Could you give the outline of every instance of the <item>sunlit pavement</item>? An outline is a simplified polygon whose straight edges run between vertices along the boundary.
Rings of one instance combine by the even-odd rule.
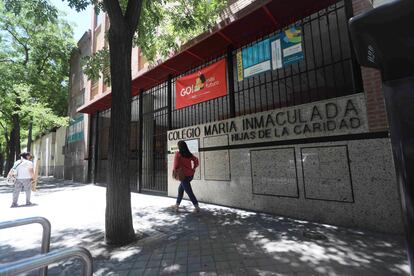
[[[172,198],[138,194],[132,194],[133,217],[135,230],[142,238],[131,245],[115,249],[107,247],[103,242],[105,199],[105,188],[92,185],[84,185],[77,183],[46,178],[42,180],[38,192],[33,194],[32,202],[38,205],[28,207],[10,208],[12,187],[6,185],[0,178],[0,221],[36,216],[43,216],[50,220],[52,228],[51,250],[70,247],[77,245],[83,246],[90,250],[94,258],[94,275],[408,275],[409,269],[402,238],[398,236],[391,236],[352,230],[230,208],[201,204],[202,212],[193,215],[191,205],[188,201],[183,202],[183,211],[179,213],[171,212],[168,207],[175,202]],[[35,255],[40,253],[41,229],[40,225],[31,225],[0,231],[0,263],[8,262]],[[49,275],[80,275],[81,263],[75,259],[49,266]],[[21,192],[19,202],[23,204],[26,196]],[[36,275],[33,271],[30,275]]]

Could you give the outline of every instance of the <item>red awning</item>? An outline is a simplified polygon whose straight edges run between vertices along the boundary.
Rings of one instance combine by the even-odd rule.
[[[229,46],[238,48],[288,25],[300,19],[310,15],[338,1],[336,0],[270,0],[266,1],[256,1],[260,4],[252,4],[235,14],[233,20],[228,20],[219,24],[218,26],[209,32],[201,35],[185,45],[183,50],[167,60],[153,68],[145,72],[132,80],[132,96],[138,95],[139,91],[146,90],[166,81],[169,75],[174,76],[180,75],[190,69],[203,64],[208,60],[226,53]],[[91,114],[97,111],[101,111],[111,107],[111,97],[110,93],[106,93],[86,105],[79,107],[78,112]]]

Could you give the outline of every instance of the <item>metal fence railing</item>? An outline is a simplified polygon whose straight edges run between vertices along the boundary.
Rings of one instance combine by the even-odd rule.
[[[132,100],[130,175],[132,188],[138,185],[136,190],[167,191],[167,131],[226,119],[233,117],[285,107],[292,106],[363,92],[360,68],[356,63],[350,43],[347,21],[352,15],[352,1],[341,0],[317,12],[297,20],[292,24],[237,49],[229,48],[227,54],[219,53],[199,66],[192,68],[178,76],[170,76],[167,81],[145,91],[140,91],[140,95]],[[237,80],[237,67],[236,56],[238,51],[245,49],[262,40],[273,37],[293,26],[298,27],[302,30],[302,44],[304,58],[295,63],[287,65],[280,69],[270,70],[241,80]],[[176,79],[197,71],[224,58],[228,59],[227,78],[229,90],[227,95],[182,108],[176,108]],[[110,109],[98,113],[99,152],[98,150],[97,183],[106,183],[107,151]]]
[[[41,246],[41,254],[43,254],[48,253],[50,248],[51,226],[50,222],[45,218],[41,217],[32,217],[30,218],[18,219],[18,220],[2,222],[0,224],[0,229],[4,229],[21,226],[25,225],[38,223],[42,226],[43,230]],[[46,275],[47,273],[47,267],[43,267],[40,271],[40,275]],[[0,273],[1,275],[1,271],[0,269]]]
[[[80,258],[83,263],[83,269],[82,276],[92,276],[93,272],[93,259],[89,251],[82,247],[73,247],[69,248],[60,250],[56,250],[45,254],[39,255],[9,263],[7,263],[0,265],[0,275],[18,275],[22,273],[31,271],[36,269],[40,269],[40,275],[47,275],[47,266],[54,263],[68,259],[75,258]]]
[[[83,276],[91,276],[93,272],[93,259],[90,253],[87,249],[80,247],[73,247],[68,249],[54,250],[56,251],[49,252],[50,247],[51,227],[50,221],[43,217],[32,217],[12,221],[0,222],[0,230],[10,228],[37,223],[42,225],[43,229],[41,248],[41,254],[28,258],[7,263],[0,264],[0,275],[17,275],[21,273],[28,272],[39,268],[39,275],[43,276],[47,276],[48,265],[70,258],[81,258],[83,262]]]

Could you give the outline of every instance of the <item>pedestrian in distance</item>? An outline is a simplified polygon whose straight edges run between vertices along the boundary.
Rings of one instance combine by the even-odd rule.
[[[183,141],[178,141],[178,147],[179,151],[175,153],[173,165],[173,178],[180,181],[180,184],[178,188],[178,194],[176,204],[172,206],[173,210],[179,212],[179,207],[181,202],[185,191],[190,199],[194,206],[194,212],[198,213],[200,210],[197,199],[193,192],[191,185],[191,182],[194,176],[195,171],[199,164],[198,158],[193,155],[188,148],[187,144]]]
[[[31,190],[32,182],[34,179],[33,163],[31,161],[31,155],[29,152],[25,152],[20,155],[21,159],[15,162],[12,168],[9,173],[8,177],[15,177],[14,185],[13,198],[11,208],[18,207],[18,200],[20,192],[23,188],[26,194],[26,205],[32,205],[30,200],[31,194]]]

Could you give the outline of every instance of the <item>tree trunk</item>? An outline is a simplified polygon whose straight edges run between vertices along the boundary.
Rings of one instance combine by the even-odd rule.
[[[20,159],[21,148],[20,137],[20,118],[18,114],[13,114],[12,120],[13,122],[13,129],[14,133],[13,137],[10,137],[10,140],[14,140],[14,149],[16,160]]]
[[[10,133],[6,151],[7,153],[6,173],[7,174],[13,166],[13,165],[15,158],[15,131],[13,128]]]
[[[106,197],[105,237],[108,244],[117,245],[122,245],[130,243],[135,239],[135,235],[132,221],[131,202],[129,179],[129,157],[131,106],[131,65],[132,35],[128,33],[126,27],[124,32],[116,32],[109,30],[109,36],[111,75],[112,82],[111,87],[112,99],[111,120],[109,135],[108,158],[108,178]]]
[[[3,175],[4,173],[4,153],[1,147],[1,143],[0,146],[0,175]]]
[[[27,148],[27,152],[31,152],[32,140],[32,131],[33,125],[32,118],[30,118],[30,120],[28,132],[28,137]]]

